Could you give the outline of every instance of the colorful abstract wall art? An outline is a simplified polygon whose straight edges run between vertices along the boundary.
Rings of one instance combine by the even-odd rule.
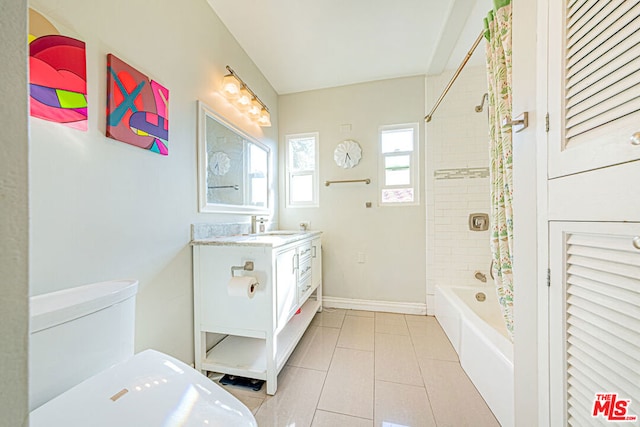
[[[106,130],[107,136],[120,141],[164,155],[168,155],[168,134],[169,90],[157,83],[111,54],[107,58],[107,123]]]
[[[30,114],[34,117],[63,124],[81,130],[87,130],[87,99],[85,43],[76,39],[61,35],[52,23],[33,9],[29,9],[29,58]]]

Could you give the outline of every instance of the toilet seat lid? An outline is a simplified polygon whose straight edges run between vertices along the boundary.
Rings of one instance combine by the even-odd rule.
[[[90,378],[31,412],[30,427],[59,426],[71,427],[102,426],[238,426],[257,427],[256,421],[250,411],[236,398],[200,373],[177,359],[153,350],[146,350],[119,364]]]

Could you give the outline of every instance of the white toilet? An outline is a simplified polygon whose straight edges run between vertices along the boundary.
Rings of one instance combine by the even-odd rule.
[[[30,336],[29,367],[30,427],[121,426],[248,426],[257,427],[255,419],[249,410],[237,399],[200,373],[177,359],[151,349],[133,355],[135,312],[135,298],[138,282],[132,280],[103,282],[32,297],[30,303]]]

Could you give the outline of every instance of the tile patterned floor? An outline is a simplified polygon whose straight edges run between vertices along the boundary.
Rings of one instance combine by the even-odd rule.
[[[265,387],[258,392],[231,386],[224,387],[242,401],[253,412],[260,427],[420,427],[424,426],[451,427],[493,427],[499,424],[459,364],[457,355],[434,317],[335,309],[326,309],[317,315],[278,377],[278,390],[275,396],[266,396]]]

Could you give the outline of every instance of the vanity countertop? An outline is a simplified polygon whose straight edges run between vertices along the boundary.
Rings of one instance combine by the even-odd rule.
[[[321,235],[322,231],[293,231],[280,230],[256,234],[240,235],[217,237],[213,237],[202,239],[195,239],[190,242],[191,245],[237,246],[260,246],[277,247],[302,240],[317,237]]]

